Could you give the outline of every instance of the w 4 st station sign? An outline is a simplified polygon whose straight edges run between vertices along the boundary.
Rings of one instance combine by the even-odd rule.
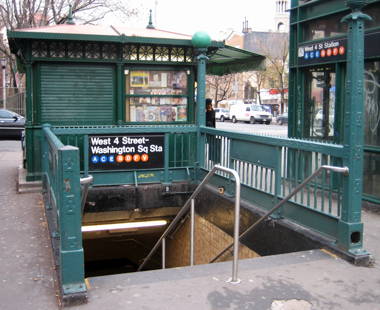
[[[164,135],[160,134],[150,135],[89,135],[89,168],[92,170],[120,170],[143,169],[147,169],[164,168]]]
[[[302,45],[298,46],[298,65],[309,64],[313,64],[329,62],[335,62],[341,60],[346,60],[347,41],[344,37],[344,39],[329,40],[318,42],[314,42],[310,44]]]

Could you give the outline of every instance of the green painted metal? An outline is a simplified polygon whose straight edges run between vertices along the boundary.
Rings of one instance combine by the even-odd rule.
[[[125,119],[125,95],[124,97],[125,91],[125,82],[123,76],[123,64],[119,62],[116,66],[116,78],[117,82],[116,85],[116,114],[115,119],[117,124],[121,125]]]
[[[189,175],[185,172],[187,168],[193,170],[196,160],[197,147],[196,134],[197,130],[195,125],[163,125],[135,126],[95,126],[91,127],[87,126],[81,127],[55,127],[51,129],[65,145],[71,145],[79,148],[80,156],[80,164],[81,170],[85,175],[90,174],[94,176],[94,185],[111,185],[134,184],[135,182],[133,171],[91,171],[88,167],[89,158],[88,151],[88,135],[99,134],[105,135],[120,134],[139,134],[160,133],[165,135],[165,164],[163,169],[145,171],[141,170],[141,177],[138,178],[138,184],[155,183],[166,183],[189,180]],[[195,180],[192,176],[190,180]]]
[[[73,5],[69,5],[69,15],[68,13],[66,24],[73,25],[75,24],[73,17],[72,6]]]
[[[195,171],[194,167],[181,167],[179,168],[169,168],[168,173],[168,179],[165,175],[164,169],[150,170],[137,170],[127,171],[91,172],[91,174],[94,178],[93,186],[108,186],[130,184],[128,185],[143,184],[158,184],[156,183],[169,184],[175,182],[181,182],[185,181],[196,182]],[[168,182],[165,182],[165,178],[169,180]]]
[[[43,164],[43,184],[47,209],[53,209],[52,217],[49,221],[50,229],[53,239],[58,239],[58,245],[57,249],[58,253],[59,277],[61,292],[63,296],[73,294],[86,293],[86,286],[84,282],[84,258],[82,242],[81,221],[81,194],[79,160],[79,152],[78,148],[70,146],[65,146],[52,132],[49,125],[45,125],[43,129],[42,149],[43,151],[42,158],[46,160]]]
[[[206,112],[205,106],[206,84],[206,63],[208,59],[206,55],[207,49],[207,40],[202,38],[201,39],[199,44],[196,39],[194,42],[200,46],[197,50],[197,98],[196,107],[197,111],[196,115],[197,133],[197,151],[198,149],[197,158],[197,164],[203,162],[204,158],[204,146],[206,142],[204,137],[201,136],[200,129],[201,126],[205,126],[206,121],[205,110]]]
[[[129,37],[121,35],[101,35],[79,34],[57,33],[31,32],[17,31],[18,30],[12,31],[7,30],[7,35],[11,42],[16,39],[43,40],[56,40],[79,41],[104,42],[108,42],[136,44],[152,44],[174,46],[192,46],[191,40],[160,38],[155,38],[135,37],[131,36]],[[212,46],[217,47],[223,45],[223,42],[211,41]],[[17,49],[16,46],[11,45],[11,48]]]
[[[241,134],[204,127],[202,127],[201,134],[206,136],[207,146],[205,152],[205,158],[201,166],[200,176],[204,176],[205,171],[209,171],[215,163],[214,158],[221,158],[221,162],[228,163],[227,167],[234,169],[238,172],[242,183],[242,199],[255,205],[260,209],[268,210],[279,200],[287,195],[307,177],[324,164],[331,165],[333,162],[342,167],[345,154],[341,145],[314,142],[295,139],[278,138]],[[339,240],[339,230],[342,214],[341,210],[342,200],[343,176],[332,173],[328,173],[316,178],[306,188],[296,195],[273,217],[278,218],[284,217],[316,231],[335,240]],[[214,185],[218,187],[222,186],[232,195],[229,177],[219,173],[219,176],[214,178]],[[213,143],[217,139],[222,143]]]
[[[293,221],[303,226],[314,230],[329,238],[336,239],[338,234],[338,226],[339,220],[335,217],[311,208],[306,208],[294,202],[289,202],[284,205],[279,216]],[[242,183],[241,188],[241,198],[243,202],[248,202],[258,207],[259,210],[264,211],[269,211],[273,205],[273,195],[254,189]],[[230,185],[230,181],[224,177],[216,174],[209,183],[218,188],[222,187],[227,189]],[[201,179],[207,174],[208,170],[201,170]]]
[[[151,29],[155,29],[154,25],[153,27],[152,16],[152,10],[150,10],[149,21],[149,22],[146,28]]]
[[[39,93],[40,117],[41,123],[49,123],[53,125],[72,125],[95,124],[103,125],[116,123],[115,92],[115,67],[102,65],[92,66],[87,65],[49,64],[44,64],[40,66],[40,95]]]
[[[164,160],[164,179],[163,183],[167,184],[171,183],[169,181],[169,154],[170,150],[169,139],[169,135],[167,132],[164,136],[164,153],[165,151]]]
[[[305,73],[308,69],[316,67],[322,67],[326,65],[335,68],[336,76],[336,90],[335,103],[336,101],[334,124],[335,135],[333,139],[337,143],[344,144],[345,126],[345,119],[346,115],[344,110],[345,104],[345,81],[347,73],[346,66],[346,60],[333,61],[329,63],[325,62],[312,65],[299,65],[297,62],[298,44],[303,42],[303,29],[307,26],[309,22],[317,22],[322,23],[321,17],[327,17],[336,15],[341,16],[343,12],[349,12],[349,10],[343,1],[334,1],[321,0],[317,1],[311,1],[304,4],[296,2],[292,3],[291,16],[292,23],[290,37],[296,39],[296,45],[290,48],[290,62],[289,91],[289,136],[300,138],[308,138],[308,127],[310,124],[307,115],[307,102],[305,101],[307,90],[305,87]],[[364,7],[363,12],[375,12],[380,4],[380,0],[371,0],[365,2],[371,6]],[[379,31],[379,27],[366,29],[366,34]],[[336,36],[332,34],[326,39],[346,38],[346,35],[342,35]],[[368,201],[374,198],[364,192],[363,199]],[[301,19],[307,9],[309,16],[307,20]],[[294,80],[297,88],[295,91],[291,89],[292,80]],[[377,59],[380,55],[366,58],[366,60]],[[314,42],[320,42],[320,40],[308,41],[310,45]],[[370,46],[370,41],[367,42]]]
[[[194,47],[199,49],[202,48],[208,48],[211,44],[211,37],[205,32],[200,31],[198,32],[197,32],[193,35],[191,40],[192,44]]]
[[[197,41],[159,38],[74,34],[63,33],[59,34],[20,30],[7,32],[11,49],[18,58],[20,65],[26,72],[27,103],[26,148],[28,180],[36,180],[42,178],[46,212],[52,216],[50,223],[52,240],[59,257],[59,281],[63,296],[86,292],[84,281],[84,262],[81,229],[81,196],[80,175],[94,175],[94,186],[130,184],[135,185],[157,183],[166,184],[179,181],[198,182],[199,165],[204,155],[205,136],[201,134],[200,128],[205,125],[205,76],[207,71],[222,74],[260,66],[265,57],[227,46],[222,42],[201,39]],[[186,123],[156,123],[142,124],[125,122],[125,103],[127,96],[124,70],[138,67],[142,70],[155,69],[186,70],[188,74],[188,119]],[[164,135],[164,167],[160,169],[115,171],[92,171],[89,166],[89,135],[97,134],[108,135],[115,134],[126,135],[159,133]],[[194,102],[194,83],[197,82],[197,103]],[[215,150],[222,146],[221,140],[212,145]],[[198,54],[197,63],[194,57],[195,48]],[[149,49],[153,49],[153,61],[150,54]]]
[[[335,157],[345,158],[346,156],[345,150],[343,146],[338,144],[328,143],[320,141],[312,141],[304,140],[293,138],[283,138],[267,136],[262,136],[251,134],[245,134],[234,132],[226,131],[215,129],[208,127],[202,127],[200,132],[207,134],[219,135],[235,139],[250,142],[248,141],[281,147],[299,148],[306,151],[323,153]]]
[[[79,152],[77,148],[69,146],[63,146],[58,151],[58,156],[59,160],[57,169],[59,170],[58,188],[60,192],[59,220],[60,240],[60,265],[61,283],[64,294],[69,294],[81,292],[86,292],[86,287],[84,281],[84,256],[82,243],[81,220],[81,209],[80,205],[81,199],[79,161]]]
[[[251,70],[259,71],[261,70],[265,70],[265,57],[248,51],[239,49],[231,46],[226,45],[226,46],[215,51],[211,53],[210,52],[207,69],[207,74],[214,75],[222,75],[235,73],[240,72],[245,72]]]
[[[364,129],[363,125],[364,111],[363,104],[357,104],[364,102],[364,22],[371,19],[368,15],[363,14],[360,10],[365,3],[359,0],[347,1],[347,5],[352,9],[352,13],[346,16],[341,22],[348,22],[348,34],[347,39],[348,43],[347,62],[347,77],[346,77],[344,143],[347,149],[348,156],[343,163],[350,168],[350,175],[344,181],[344,194],[342,217],[339,228],[340,235],[338,240],[339,246],[356,254],[362,253],[363,237],[363,226],[361,222],[361,212],[363,181],[362,179],[363,169],[363,161]]]
[[[278,147],[259,143],[255,144],[251,143],[250,148],[245,142],[237,140],[231,140],[231,158],[238,158],[244,161],[249,162],[260,165],[265,167],[276,168],[278,167],[278,156],[268,157],[268,154],[274,154],[278,149]],[[252,150],[253,149],[256,151],[252,152]]]

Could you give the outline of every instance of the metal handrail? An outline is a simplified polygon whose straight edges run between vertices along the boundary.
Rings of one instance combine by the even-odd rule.
[[[80,179],[80,185],[84,187],[82,187],[81,204],[81,212],[83,216],[83,214],[88,192],[89,187],[93,181],[93,177],[92,175],[88,175],[88,176],[81,178]]]
[[[235,209],[234,228],[233,257],[232,278],[228,281],[232,283],[237,283],[241,281],[237,278],[238,266],[239,232],[240,206],[240,190],[241,186],[239,174],[235,170],[224,167],[219,165],[215,165],[210,171],[185,203],[176,216],[166,229],[142,263],[138,268],[137,271],[141,271],[147,262],[153,255],[166,237],[189,210],[190,207],[193,203],[194,198],[199,194],[201,190],[210,179],[214,175],[216,171],[220,170],[233,175],[235,179]]]
[[[349,174],[349,167],[339,167],[326,165],[322,165],[324,166],[319,167],[315,172],[308,177],[291,192],[281,201],[265,214],[258,220],[253,224],[239,236],[239,240],[244,237],[247,233],[252,231],[256,227],[284,204],[293,196],[297,193],[303,188],[317,175],[323,170],[330,170],[338,173],[342,173],[344,176]],[[234,243],[232,243],[218,254],[215,258],[208,263],[213,263],[224,254],[232,247]]]

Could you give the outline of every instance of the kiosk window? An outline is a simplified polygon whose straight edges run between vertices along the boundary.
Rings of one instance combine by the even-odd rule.
[[[329,68],[322,68],[320,69],[311,70],[307,72],[306,87],[307,93],[305,110],[308,115],[305,115],[310,137],[318,137],[324,139],[329,139],[335,135],[334,128],[335,110],[336,74]]]
[[[129,70],[125,70],[126,84],[126,122],[186,122],[188,119],[188,77],[186,71]]]

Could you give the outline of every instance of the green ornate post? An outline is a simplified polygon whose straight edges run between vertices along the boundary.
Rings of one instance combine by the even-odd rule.
[[[348,23],[348,34],[347,72],[345,94],[346,97],[344,111],[344,145],[346,153],[346,158],[343,166],[349,166],[349,176],[344,178],[344,190],[343,205],[339,230],[338,246],[344,250],[350,252],[356,256],[366,254],[362,248],[363,240],[363,225],[361,221],[362,190],[363,184],[362,180],[363,172],[363,156],[364,132],[363,128],[364,106],[364,21],[372,19],[360,11],[366,5],[366,1],[362,0],[349,0],[345,2],[352,12],[341,20]]]
[[[70,146],[64,146],[59,149],[58,176],[59,174],[58,185],[59,196],[57,202],[59,210],[60,250],[60,277],[63,300],[69,304],[75,300],[80,303],[86,300],[86,286],[84,282],[84,256],[82,243],[81,220],[82,222],[81,209],[81,197],[79,157],[79,152],[78,148]]]
[[[195,50],[197,57],[197,81],[196,114],[196,122],[198,129],[197,139],[198,143],[197,154],[197,161],[200,166],[203,162],[204,156],[204,151],[205,139],[201,139],[200,130],[200,126],[205,126],[205,105],[206,83],[206,65],[208,58],[206,55],[207,49],[211,43],[211,38],[207,33],[203,32],[196,32],[192,38],[192,43],[195,48]]]

